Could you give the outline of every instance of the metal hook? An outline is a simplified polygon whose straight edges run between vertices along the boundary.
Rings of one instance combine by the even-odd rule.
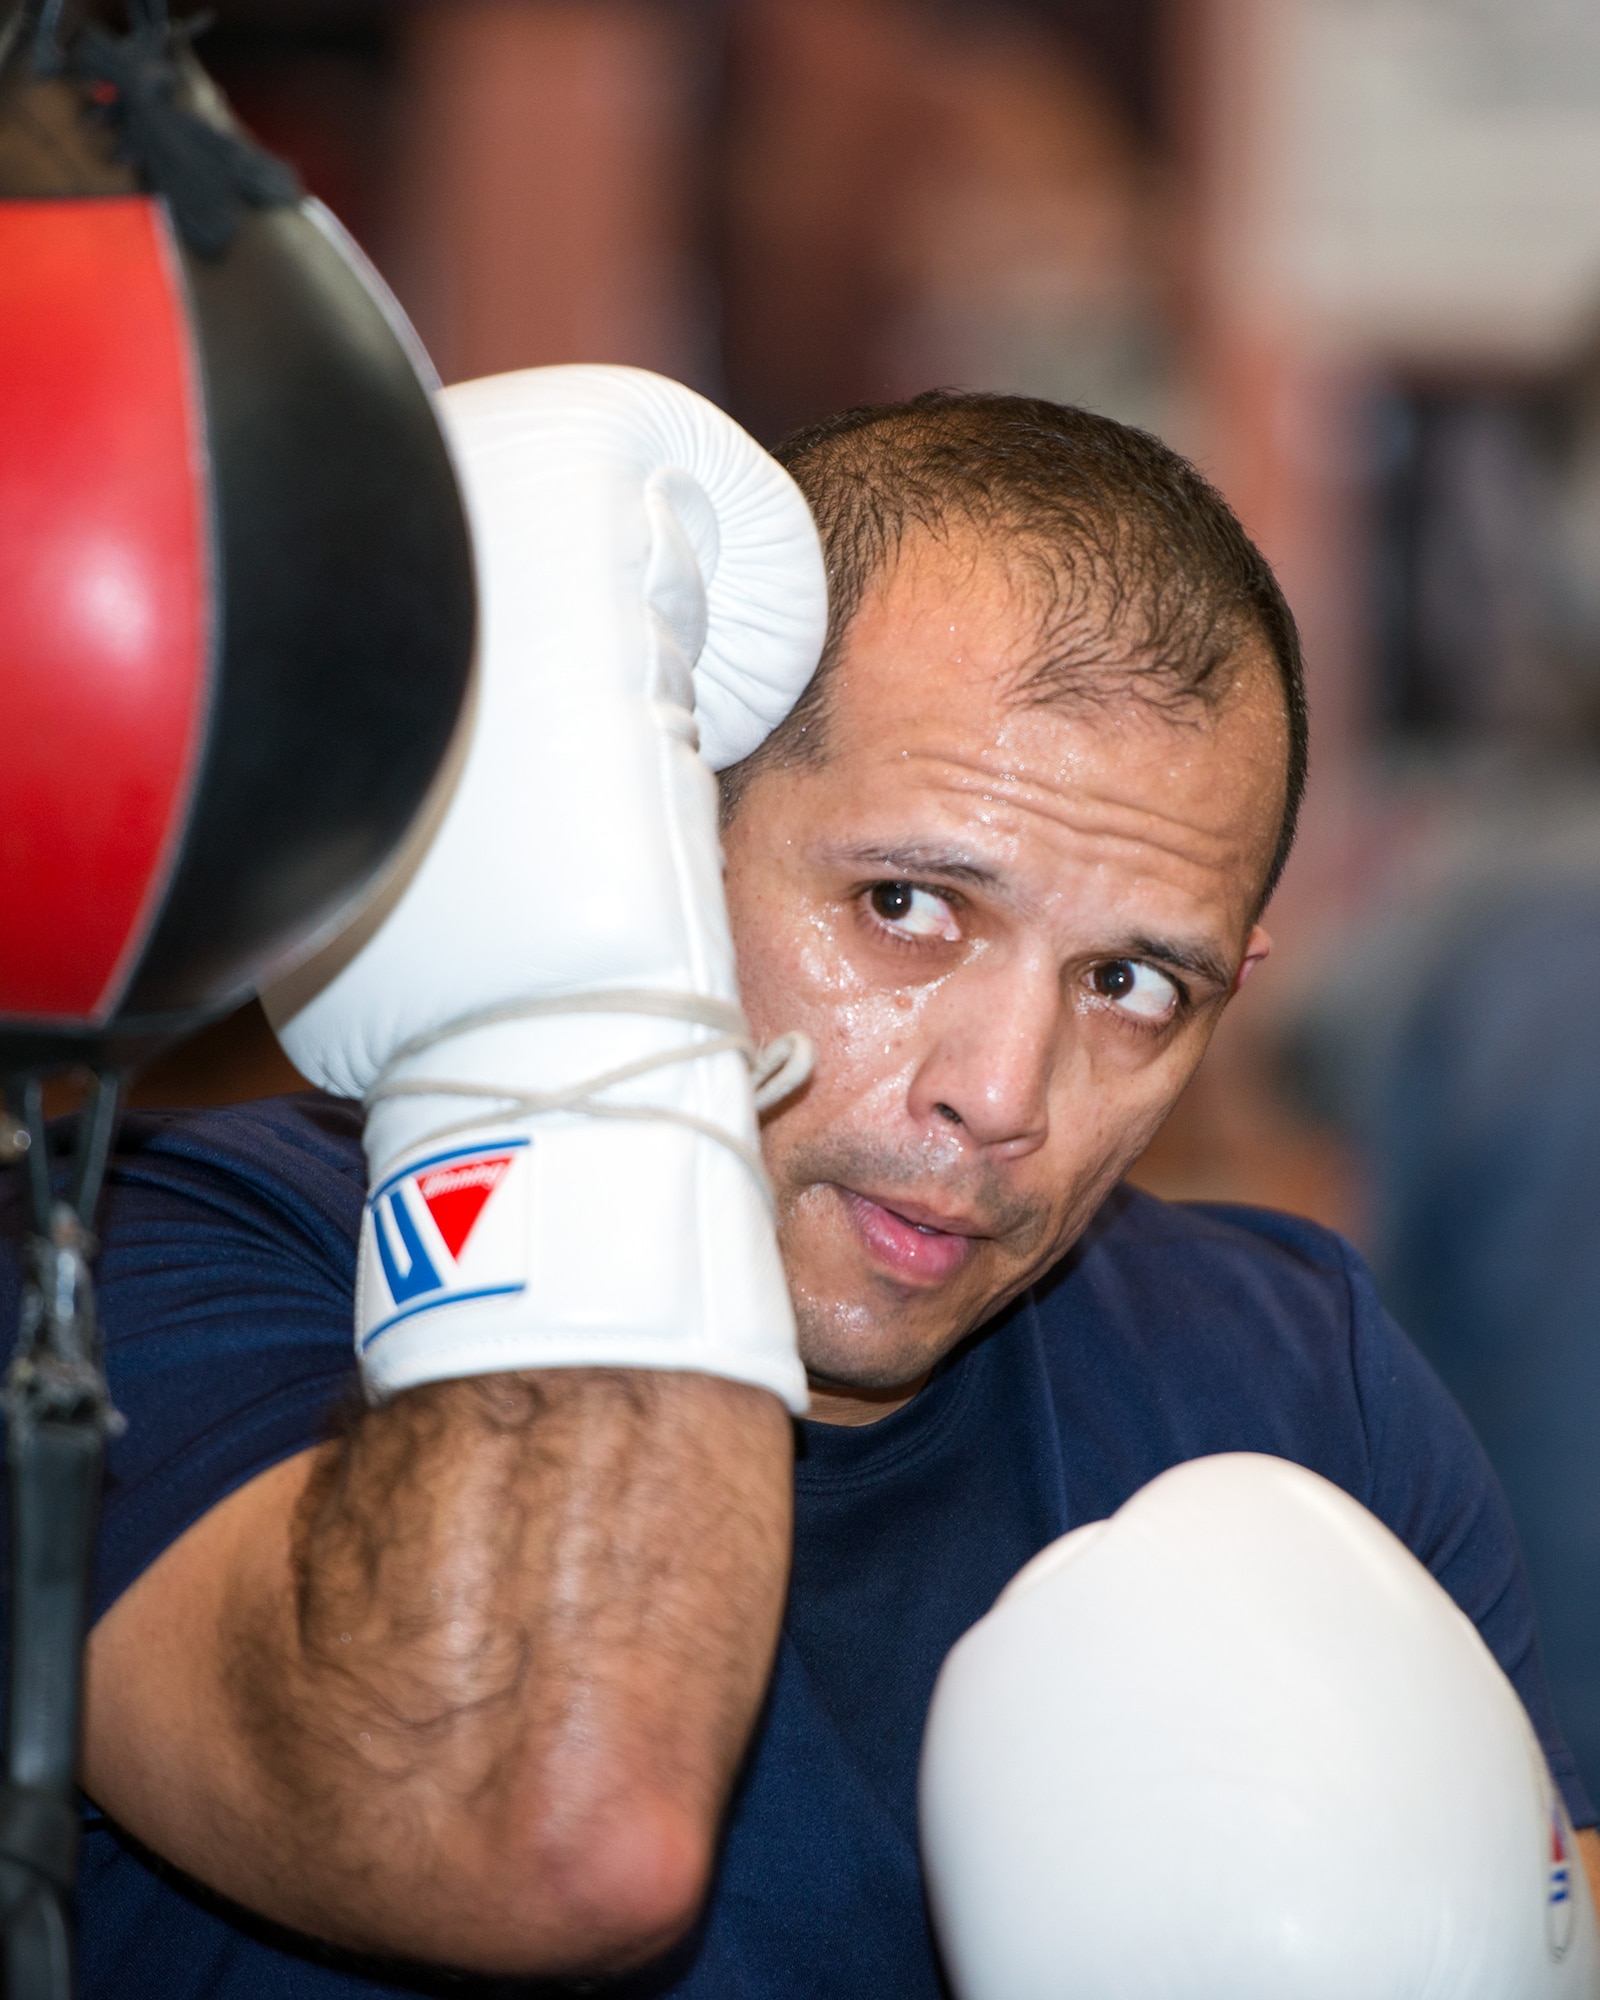
[[[71,1204],[87,1229],[92,1226],[115,1128],[122,1080],[120,1074],[113,1072],[95,1072],[91,1100],[80,1113],[77,1135],[77,1161]]]
[[[43,1106],[43,1080],[38,1074],[30,1074],[24,1081],[22,1091],[23,1121],[28,1135],[27,1164],[36,1231],[47,1234],[53,1202]]]

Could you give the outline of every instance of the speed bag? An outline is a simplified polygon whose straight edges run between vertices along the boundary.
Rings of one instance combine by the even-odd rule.
[[[341,228],[240,132],[164,18],[125,40],[96,31],[88,59],[15,47],[0,66],[0,1023],[0,1067],[126,1060],[241,1001],[351,905],[398,844],[441,765],[469,684],[475,606],[468,530],[415,336]]]

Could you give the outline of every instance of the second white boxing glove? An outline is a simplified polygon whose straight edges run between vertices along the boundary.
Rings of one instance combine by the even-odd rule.
[[[1518,1697],[1474,1628],[1412,1554],[1352,1498],[1304,1468],[1242,1453],[1193,1461],[1155,1479],[1110,1519],[1070,1534],[1027,1566],[946,1660],[924,1739],[920,1802],[923,1860],[937,1929],[959,2000],[1593,2000],[1600,1991],[1600,1941],[1573,1832]]]
[[[597,1365],[701,1370],[761,1385],[802,1410],[806,1393],[759,1155],[750,1070],[723,901],[711,769],[747,754],[794,703],[815,665],[825,628],[826,590],[818,540],[804,501],[785,473],[719,410],[681,386],[634,369],[575,367],[529,371],[454,387],[440,399],[475,538],[481,618],[476,704],[459,770],[420,851],[358,925],[267,1000],[280,1039],[301,1072],[333,1091],[366,1099],[370,1191],[361,1247],[356,1341],[367,1386],[380,1395],[429,1380],[516,1368]]]

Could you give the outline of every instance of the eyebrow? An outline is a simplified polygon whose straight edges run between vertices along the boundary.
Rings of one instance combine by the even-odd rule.
[[[1210,947],[1140,936],[1128,939],[1115,956],[1147,960],[1159,965],[1166,965],[1226,988],[1233,978],[1232,968]]]
[[[836,859],[880,870],[894,877],[934,876],[973,886],[996,888],[1001,887],[1001,878],[996,870],[974,860],[962,849],[915,843],[906,845],[863,845],[837,849]]]

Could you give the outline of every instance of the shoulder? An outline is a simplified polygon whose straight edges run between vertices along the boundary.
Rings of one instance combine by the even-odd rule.
[[[1080,1242],[1086,1250],[1098,1248],[1111,1256],[1155,1249],[1208,1261],[1245,1261],[1254,1269],[1297,1270],[1328,1274],[1343,1271],[1356,1252],[1339,1234],[1304,1217],[1277,1210],[1244,1204],[1166,1201],[1124,1182],[1116,1188],[1097,1213]]]
[[[1306,1463],[1365,1499],[1370,1494],[1375,1452],[1385,1425],[1384,1384],[1404,1372],[1406,1392],[1433,1404],[1433,1386],[1402,1335],[1383,1311],[1361,1258],[1339,1235],[1303,1218],[1245,1206],[1168,1203],[1125,1185],[1113,1192],[1073,1251],[1032,1292],[1033,1319],[1059,1411],[1074,1425],[1115,1426],[1124,1442],[1135,1432],[1143,1449],[1170,1462],[1215,1451],[1258,1449]]]
[[[1244,1206],[1166,1203],[1132,1188],[1119,1188],[1072,1252],[1035,1290],[1029,1304],[1055,1407],[1068,1436],[1098,1443],[1149,1477],[1169,1463],[1223,1451],[1258,1450],[1306,1465],[1353,1493],[1428,1562],[1494,1511],[1496,1488],[1478,1443],[1444,1387],[1382,1305],[1370,1274],[1356,1250],[1337,1234],[1303,1218]]]
[[[96,1282],[113,1381],[136,1347],[148,1367],[158,1355],[171,1367],[191,1366],[201,1353],[236,1354],[327,1336],[335,1325],[346,1347],[365,1180],[359,1107],[312,1092],[250,1104],[174,1112],[132,1112],[122,1124],[101,1204]]]
[[[1106,1201],[1070,1255],[1035,1290],[1041,1305],[1070,1311],[1076,1303],[1100,1314],[1115,1308],[1119,1319],[1130,1313],[1155,1338],[1180,1326],[1196,1333],[1195,1314],[1222,1315],[1214,1323],[1219,1338],[1224,1323],[1234,1335],[1251,1328],[1280,1334],[1315,1327],[1329,1334],[1370,1299],[1370,1278],[1358,1253],[1338,1234],[1305,1218],[1263,1208],[1229,1204],[1167,1202],[1124,1184]]]
[[[169,1268],[190,1241],[213,1263],[226,1247],[281,1245],[348,1263],[360,1223],[365,1175],[359,1107],[314,1091],[247,1104],[197,1109],[128,1111],[121,1120],[97,1220],[99,1289],[113,1288],[133,1270]],[[21,1176],[0,1176],[0,1288],[24,1227]]]
[[[320,1257],[344,1270],[359,1227],[365,1180],[359,1107],[310,1092],[249,1104],[183,1111],[132,1111],[122,1121],[100,1222],[102,1282],[114,1285],[130,1270],[148,1263],[155,1248],[168,1259],[190,1240],[213,1263],[224,1246]]]
[[[233,1105],[175,1110],[131,1110],[124,1115],[118,1135],[112,1175],[125,1183],[157,1183],[201,1197],[208,1187],[239,1186],[270,1197],[274,1192],[341,1210],[364,1183],[360,1106],[313,1090],[296,1094]]]

